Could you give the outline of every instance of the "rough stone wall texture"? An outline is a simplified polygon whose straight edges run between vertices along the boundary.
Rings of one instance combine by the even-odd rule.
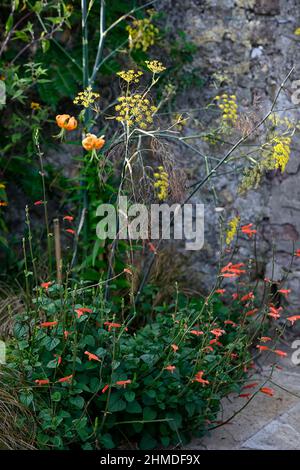
[[[193,67],[199,67],[208,83],[201,90],[189,92],[179,99],[181,109],[204,107],[218,92],[228,92],[236,94],[240,113],[257,123],[271,106],[279,85],[294,65],[295,69],[280,96],[276,106],[277,110],[286,109],[284,115],[294,120],[300,119],[300,109],[291,102],[292,82],[300,79],[300,39],[292,33],[300,26],[300,0],[165,0],[159,3],[159,8],[167,12],[167,21],[174,27],[185,31],[187,35],[197,46]],[[258,190],[250,190],[245,197],[237,196],[238,174],[226,173],[226,165],[213,182],[217,195],[217,201],[213,201],[211,185],[207,184],[193,201],[205,203],[205,247],[199,252],[184,253],[192,258],[189,278],[200,290],[204,287],[209,288],[217,267],[219,244],[218,222],[219,216],[215,209],[215,205],[224,207],[225,220],[239,212],[243,223],[253,222],[258,224],[258,255],[261,277],[271,276],[274,265],[273,279],[281,280],[289,266],[294,243],[299,249],[300,225],[300,137],[296,133],[292,141],[291,158],[284,173],[272,172],[264,178]],[[205,166],[200,156],[181,148],[176,160],[189,169],[195,181],[203,177]],[[300,263],[296,261],[293,273],[285,284],[294,291],[289,299],[290,305],[289,312],[298,310],[300,303]],[[218,159],[230,148],[225,145],[213,146],[198,139],[197,147],[204,154]],[[208,127],[214,124],[214,114],[204,110],[194,114],[202,125]],[[212,78],[216,72],[227,77],[218,90]],[[249,256],[249,242],[241,240],[240,257]],[[259,132],[247,143],[251,145],[263,141],[263,134]],[[185,133],[195,133],[197,127],[192,120]],[[277,247],[274,263],[272,259],[273,243]],[[237,133],[229,138],[234,142],[237,138]]]

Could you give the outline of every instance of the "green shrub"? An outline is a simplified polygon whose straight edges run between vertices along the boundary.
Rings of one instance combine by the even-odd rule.
[[[202,435],[218,412],[221,398],[234,390],[238,391],[244,376],[244,367],[250,360],[244,326],[223,325],[226,318],[235,319],[227,308],[214,298],[205,303],[201,301],[184,301],[155,309],[153,321],[142,327],[133,327],[137,322],[137,314],[128,317],[125,323],[119,323],[109,309],[103,307],[101,292],[88,289],[65,292],[57,284],[45,289],[39,289],[34,308],[21,316],[15,324],[13,341],[10,348],[9,367],[22,371],[22,386],[18,385],[20,401],[35,412],[38,430],[36,438],[38,448],[79,449],[111,448],[121,445],[137,446],[142,449],[186,443],[192,434]],[[213,332],[221,328],[219,337]],[[194,334],[201,330],[204,334]]]

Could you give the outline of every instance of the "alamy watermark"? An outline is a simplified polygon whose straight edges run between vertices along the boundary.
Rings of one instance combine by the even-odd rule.
[[[169,205],[165,203],[161,204],[151,204],[149,208],[143,204],[128,204],[128,198],[125,196],[120,196],[117,210],[112,204],[102,204],[98,206],[96,213],[102,219],[97,223],[96,231],[98,238],[102,240],[119,238],[119,239],[144,240],[150,239],[155,240],[159,239],[168,240],[172,239],[185,241],[185,246],[186,250],[200,250],[204,244],[204,204],[175,204]]]

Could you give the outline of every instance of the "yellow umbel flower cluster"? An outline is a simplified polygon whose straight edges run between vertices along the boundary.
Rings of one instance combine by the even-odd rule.
[[[155,180],[154,185],[155,190],[156,188],[158,199],[162,201],[166,199],[168,195],[169,183],[169,177],[167,172],[165,171],[163,166],[159,166],[158,168],[158,172],[154,173]]]
[[[6,188],[5,183],[0,183],[0,189],[5,189]]]
[[[234,95],[223,94],[220,96],[216,96],[215,99],[217,102],[219,109],[221,109],[222,113],[222,120],[227,123],[230,122],[234,124],[236,121],[238,116],[237,113],[237,109],[238,107],[236,101],[236,96]]]
[[[93,92],[91,86],[89,86],[83,92],[79,92],[77,96],[75,98],[73,102],[75,104],[80,105],[86,108],[87,108],[93,104],[94,104],[95,100],[99,98],[101,94]]]
[[[156,60],[152,60],[150,61],[145,61],[146,64],[148,69],[154,74],[163,72],[166,68],[160,61]]]
[[[118,114],[115,119],[120,122],[126,123],[130,126],[134,125],[134,124],[143,129],[147,128],[151,124],[153,123],[153,114],[157,111],[157,107],[152,105],[148,99],[139,94],[134,94],[130,96],[122,96],[118,98],[119,104],[115,106],[115,109]]]
[[[127,30],[129,34],[129,41],[130,49],[141,49],[145,52],[154,44],[157,38],[160,30],[151,23],[152,18],[151,18],[138,19],[140,20],[135,19],[132,24],[127,26]]]
[[[228,224],[229,227],[226,232],[226,244],[228,245],[231,243],[235,236],[237,232],[240,220],[240,216],[236,216],[230,220]]]
[[[140,78],[143,74],[143,72],[139,71],[130,70],[126,71],[121,71],[116,74],[122,78],[122,79],[128,83],[135,82],[133,83],[138,83]]]
[[[294,32],[295,35],[300,36],[300,27],[296,28],[296,30]]]
[[[275,164],[275,168],[280,168],[281,172],[283,173],[288,162],[290,157],[290,152],[291,138],[289,137],[281,137],[279,136],[274,138],[274,143],[272,153],[272,160],[273,158]]]

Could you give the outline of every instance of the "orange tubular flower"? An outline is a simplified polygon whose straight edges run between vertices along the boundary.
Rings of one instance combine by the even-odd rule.
[[[117,385],[123,386],[125,389],[127,385],[131,383],[131,380],[120,380],[122,381],[117,381],[116,384]]]
[[[246,385],[241,388],[245,389],[249,389],[254,388],[258,385],[258,382],[254,382],[256,383],[251,383]]]
[[[224,294],[226,291],[226,289],[218,289],[214,291],[216,292],[214,293],[220,294]]]
[[[44,322],[40,324],[41,327],[45,327],[45,328],[49,327],[53,327],[57,325],[58,323],[58,321],[53,321],[51,322]]]
[[[42,205],[44,202],[43,200],[37,200],[39,201],[35,201],[34,204],[36,206]]]
[[[211,330],[211,333],[217,337],[218,337],[222,336],[225,332],[225,331],[219,328],[214,328],[216,329]]]
[[[256,307],[255,309],[250,310],[244,314],[246,315],[244,316],[251,316],[255,314],[258,310]]]
[[[294,255],[298,257],[300,257],[300,249],[297,249]]]
[[[107,383],[103,388],[101,392],[102,394],[106,392],[109,387],[109,386]]]
[[[176,344],[172,344],[171,347],[172,348],[175,353],[179,348]]]
[[[282,307],[277,308],[273,305],[271,304],[269,308],[270,308],[270,310],[268,314],[268,316],[272,317],[272,318],[276,319],[280,318],[280,312],[282,309]]]
[[[83,148],[87,151],[95,150],[99,150],[103,147],[105,143],[104,136],[99,137],[99,138],[95,135],[90,133],[89,132],[83,140],[82,139],[82,144]]]
[[[194,382],[202,383],[203,385],[208,384],[209,384],[209,381],[202,378],[204,374],[204,371],[201,371],[197,372],[193,380],[191,381]]]
[[[101,362],[100,358],[96,355],[87,351],[85,351],[84,354],[88,356],[89,361],[94,360],[100,362]]]
[[[288,317],[287,320],[289,320],[292,324],[292,325],[296,322],[294,321],[300,320],[300,315],[293,315],[295,316]]]
[[[290,295],[291,289],[280,289],[279,288],[278,293],[284,294],[282,295],[288,296],[289,293]]]
[[[263,345],[258,345],[256,346],[260,351],[260,352],[269,350],[269,348],[267,346]]]
[[[76,129],[77,127],[77,122],[75,118],[76,117],[71,117],[71,116],[67,114],[62,114],[64,115],[57,115],[56,118],[56,122],[58,126],[59,127],[68,131],[71,131]]]
[[[69,229],[65,229],[65,231],[73,235],[77,235],[76,234],[75,230],[68,228]]]
[[[263,393],[269,396],[273,396],[274,394],[274,390],[268,387],[263,387],[259,390]]]
[[[241,302],[243,302],[247,301],[251,299],[254,299],[254,295],[253,292],[249,292],[249,293],[245,295],[241,298]]]
[[[250,398],[251,397],[251,393],[241,393],[243,394],[239,394],[238,397],[243,398]]]
[[[63,217],[63,220],[72,221],[74,220],[74,217],[72,216],[67,215]]]
[[[35,383],[39,386],[45,385],[49,384],[49,379],[38,379],[34,381],[36,382]]]
[[[279,349],[272,351],[279,356],[284,357],[288,356],[287,355],[287,353],[281,350],[277,350]]]
[[[87,308],[82,307],[82,308],[75,309],[75,313],[77,313],[77,317],[78,319],[83,315],[86,313],[90,313],[94,312],[91,310],[93,309]]]
[[[52,282],[50,281],[48,282],[43,282],[41,285],[41,287],[45,289],[45,290],[49,290],[48,289],[52,284]]]
[[[241,227],[241,229],[242,233],[246,234],[251,238],[253,234],[257,233],[257,231],[251,228],[254,225],[251,223],[246,225],[245,225]]]
[[[224,277],[237,277],[242,274],[246,272],[245,270],[241,269],[240,268],[244,266],[244,263],[233,264],[232,262],[231,262],[221,269],[221,276]]]
[[[235,327],[238,325],[236,323],[231,320],[226,320],[225,319],[224,324],[228,325],[227,324],[233,325],[231,326]]]
[[[176,368],[176,367],[172,365],[169,365],[164,368],[164,369],[171,372],[172,374]]]
[[[266,336],[262,336],[260,339],[261,342],[267,342],[272,340],[272,338]]]
[[[197,330],[191,330],[190,333],[196,336],[199,336],[205,334],[201,331]]]
[[[72,380],[73,376],[73,374],[70,375],[65,377],[60,378],[58,381],[60,383],[70,382]]]
[[[108,326],[108,331],[111,331],[112,328],[121,328],[122,326],[121,324],[112,322],[104,322],[104,325],[107,326]],[[125,331],[129,330],[127,329],[129,328],[125,328]]]

